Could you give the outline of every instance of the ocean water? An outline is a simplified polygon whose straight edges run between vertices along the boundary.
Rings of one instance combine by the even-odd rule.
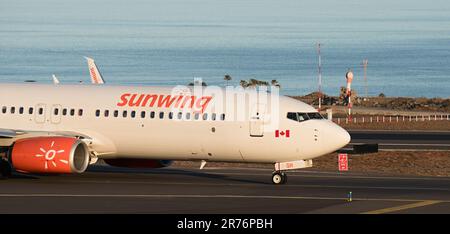
[[[282,94],[301,95],[316,91],[318,86],[316,42],[322,42],[323,91],[337,96],[340,86],[345,86],[345,74],[350,67],[356,76],[352,87],[360,94],[364,94],[363,70],[361,64],[363,59],[369,59],[367,80],[369,96],[384,93],[389,96],[401,96],[450,97],[450,1],[382,0],[305,1],[293,0],[132,0],[123,1],[67,0],[0,0],[0,82],[21,82],[28,80],[51,83],[51,74],[56,74],[63,83],[75,83],[81,80],[89,82],[89,74],[83,56],[94,57],[103,75],[109,84],[161,85],[188,84],[195,77],[201,77],[208,85],[224,85],[223,77],[226,73],[233,77],[231,84],[237,85],[240,80],[254,78],[268,81],[275,79],[280,81]]]

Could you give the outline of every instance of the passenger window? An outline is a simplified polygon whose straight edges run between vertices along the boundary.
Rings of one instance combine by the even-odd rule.
[[[141,113],[141,118],[145,118],[146,114],[145,110],[144,112],[143,110]]]
[[[169,112],[169,117],[168,115],[169,119],[173,119],[173,112]]]
[[[67,114],[67,109],[65,107],[62,112],[63,116],[66,116]]]
[[[31,106],[29,109],[29,113],[30,115],[33,114],[34,110]]]
[[[104,113],[104,117],[109,117],[109,110],[105,110]]]
[[[123,115],[122,113],[123,118],[126,118],[127,116],[127,111],[123,111]]]
[[[70,115],[73,116],[75,115],[75,109],[71,109],[70,111]],[[42,109],[42,108],[41,107],[41,109]]]
[[[114,112],[114,117],[118,118],[117,117],[119,116],[119,112],[120,111],[116,110]]]
[[[214,122],[216,119],[216,113],[213,113],[211,117],[211,118]]]
[[[225,114],[222,114],[221,116],[221,120],[224,121],[225,119]]]
[[[164,118],[164,112],[160,112],[159,114],[159,118],[162,119]]]
[[[83,110],[81,109],[79,109],[78,114],[79,116],[83,116]]]
[[[13,114],[15,113],[15,107],[11,107],[10,111],[12,115]]]
[[[150,116],[151,119],[152,117],[152,120],[155,116],[155,112],[153,111],[151,111]]]
[[[23,114],[24,112],[24,107],[20,107],[19,110],[19,114]]]
[[[199,120],[200,113],[199,115],[199,113],[195,113],[194,118],[195,120]]]
[[[39,115],[43,115],[43,108],[39,108],[38,113]]]
[[[4,106],[2,108],[2,112],[4,115],[7,111],[7,108],[8,107]]]
[[[183,113],[182,112],[178,112],[178,113],[177,117],[180,121],[182,118]]]
[[[60,109],[56,108],[54,110],[54,115],[57,115],[55,116],[59,115],[59,110]]]
[[[100,115],[100,110],[96,110],[96,117],[99,117]]]
[[[192,113],[186,113],[186,119],[189,120],[190,120],[191,114]]]
[[[131,117],[134,118],[136,117],[136,111],[132,111],[131,113]]]
[[[208,114],[206,113],[204,114],[203,115],[203,120],[207,120],[208,116]]]

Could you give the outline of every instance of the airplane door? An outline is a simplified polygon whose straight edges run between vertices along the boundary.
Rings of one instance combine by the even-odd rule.
[[[35,122],[39,124],[41,124],[45,123],[46,117],[46,105],[44,104],[37,104],[35,108]]]
[[[253,137],[263,137],[264,133],[264,123],[265,105],[263,104],[256,104],[252,109],[252,110],[250,114],[250,136]]]
[[[61,121],[61,105],[54,105],[52,106],[51,115],[51,123],[54,124],[59,124]]]

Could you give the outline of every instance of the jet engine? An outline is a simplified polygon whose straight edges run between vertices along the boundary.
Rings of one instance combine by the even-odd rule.
[[[17,140],[13,146],[10,155],[10,159],[14,168],[18,171],[28,173],[60,174],[73,173],[81,173],[85,171],[89,163],[89,151],[87,145],[82,141],[78,139],[69,137],[36,137],[34,138],[26,138]]]

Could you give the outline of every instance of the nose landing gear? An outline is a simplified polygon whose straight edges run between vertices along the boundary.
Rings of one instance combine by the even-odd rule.
[[[272,183],[276,185],[283,184],[285,184],[287,181],[287,177],[286,173],[279,171],[275,171],[274,173],[273,171],[272,178]]]
[[[283,171],[312,167],[312,160],[297,160],[299,161],[282,162],[278,162],[274,164],[275,168],[275,170],[272,175],[272,183],[276,185],[284,184],[287,183],[287,176],[285,172]]]

